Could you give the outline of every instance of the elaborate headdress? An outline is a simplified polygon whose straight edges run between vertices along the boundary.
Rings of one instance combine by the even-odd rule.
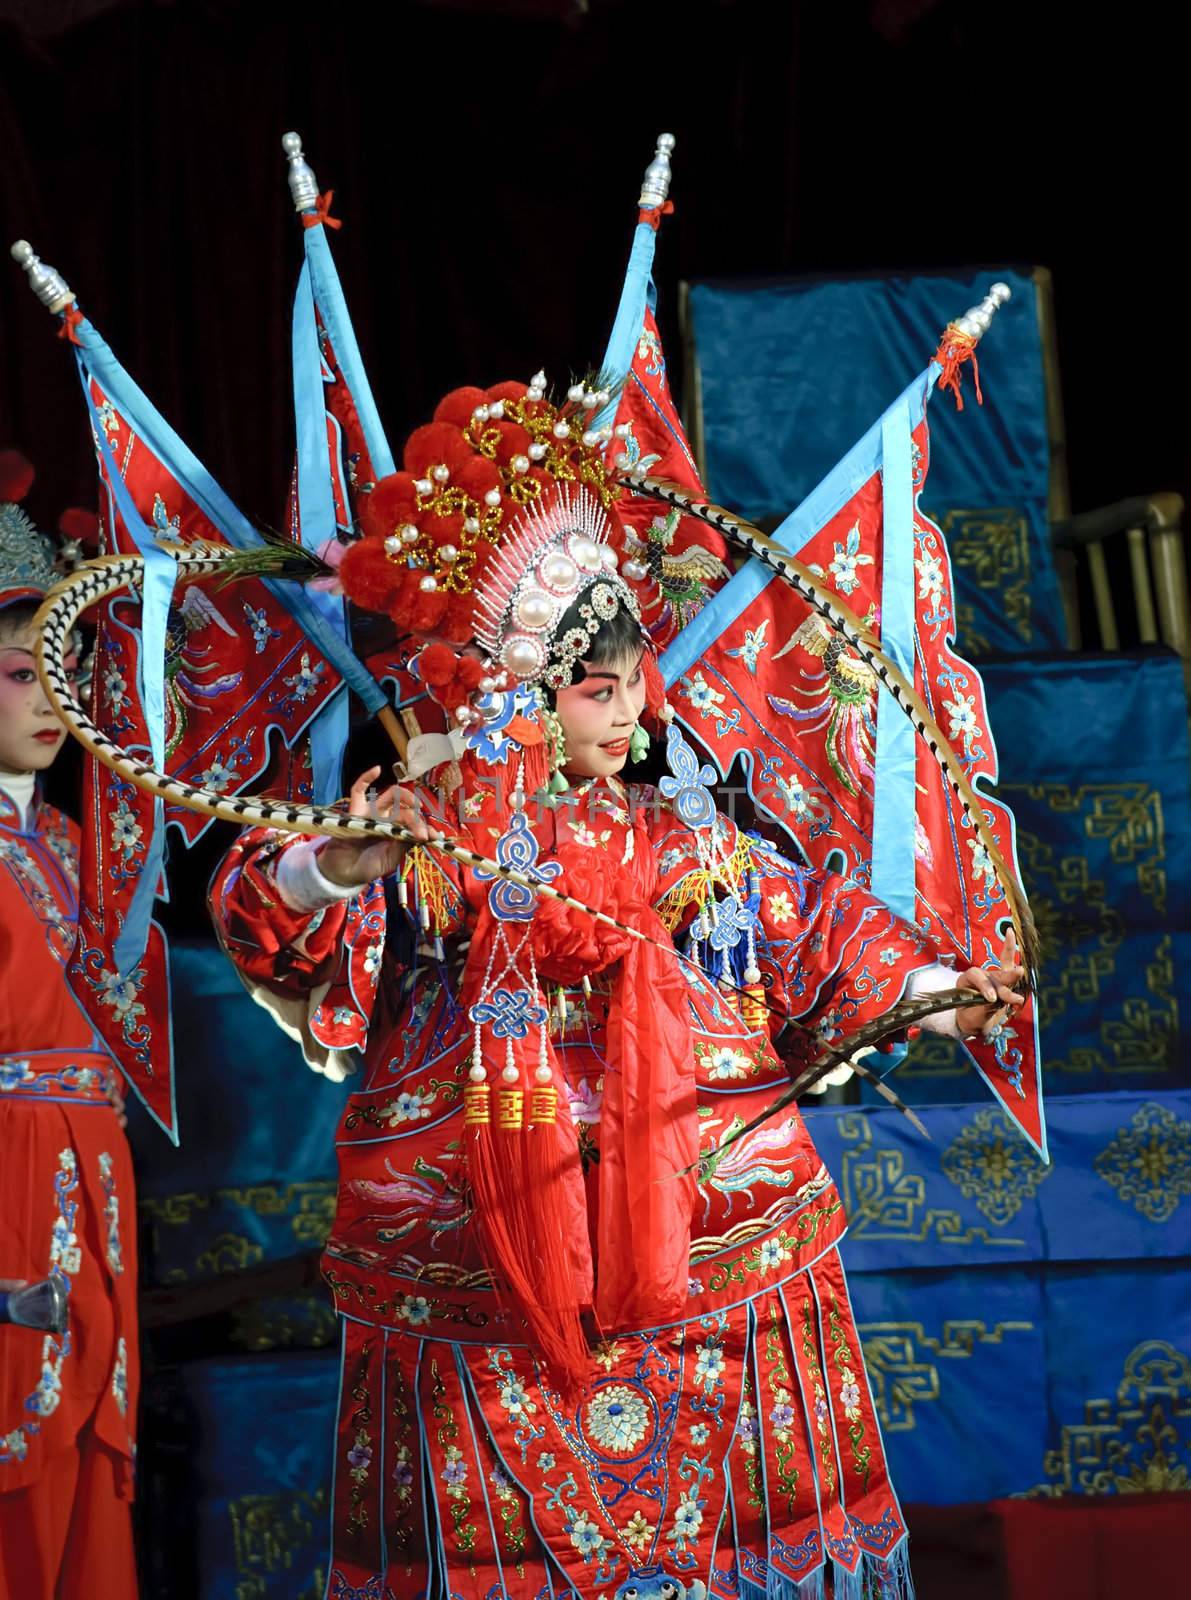
[[[388,614],[400,631],[430,643],[424,658],[423,678],[450,715],[465,725],[478,715],[467,704],[471,693],[516,684],[564,688],[601,625],[625,609],[639,622],[638,600],[619,574],[615,542],[621,531],[613,502],[621,492],[605,468],[602,452],[614,429],[591,427],[592,413],[608,404],[608,391],[576,383],[557,407],[546,398],[546,378],[539,372],[529,385],[502,383],[488,390],[458,389],[441,401],[431,423],[414,431],[404,450],[404,469],[380,481],[359,508],[363,537],[346,552],[338,578],[354,604]],[[487,662],[456,658],[442,647],[473,644],[483,652]],[[581,620],[563,632],[558,625],[574,606]]]
[[[59,520],[60,544],[38,529],[20,503],[27,497],[34,480],[34,468],[18,451],[8,449],[0,451],[0,610],[25,600],[40,601],[59,578],[78,564],[83,546],[95,543],[97,520],[93,513],[75,507],[64,512]]]

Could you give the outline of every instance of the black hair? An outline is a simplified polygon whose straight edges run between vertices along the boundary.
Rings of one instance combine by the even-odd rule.
[[[613,664],[637,653],[646,644],[646,637],[639,622],[622,603],[614,616],[602,622],[581,660],[575,663],[572,683],[580,683],[585,675],[583,668],[585,662],[593,666]],[[557,638],[574,628],[582,629],[587,625],[578,608],[590,602],[582,595],[564,614],[554,631]]]
[[[16,601],[8,606],[0,606],[0,642],[10,641],[14,636],[25,631],[34,619],[41,603],[38,598],[29,598]]]

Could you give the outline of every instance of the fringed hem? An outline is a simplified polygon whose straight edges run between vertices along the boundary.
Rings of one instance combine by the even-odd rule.
[[[903,1539],[889,1557],[878,1557],[865,1553],[854,1572],[833,1561],[820,1567],[800,1581],[796,1581],[770,1567],[764,1588],[753,1580],[742,1577],[739,1582],[738,1600],[916,1600],[909,1560],[908,1540]],[[828,1567],[831,1575],[830,1588],[827,1583]]]

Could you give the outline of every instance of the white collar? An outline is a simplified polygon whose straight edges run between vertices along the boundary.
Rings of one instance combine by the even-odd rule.
[[[26,773],[0,773],[0,785],[19,813],[21,832],[26,831],[31,807],[35,794],[36,774],[32,772]]]

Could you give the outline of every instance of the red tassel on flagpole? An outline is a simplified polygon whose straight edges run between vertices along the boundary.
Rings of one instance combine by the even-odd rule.
[[[329,214],[335,191],[331,189],[319,195],[313,212],[301,214],[301,221],[304,228],[309,228],[321,225],[337,230],[341,228],[343,222]]]
[[[640,208],[638,216],[638,224],[644,223],[651,227],[655,232],[659,230],[661,218],[674,212],[674,202],[667,199],[662,205],[645,208]]]
[[[951,323],[945,330],[938,349],[933,359],[942,369],[938,384],[939,389],[953,392],[958,410],[964,410],[964,403],[961,391],[961,376],[964,363],[971,362],[977,402],[982,406],[983,400],[980,385],[978,364],[975,352],[977,341],[972,335],[962,332],[956,323]]]
[[[84,319],[82,313],[75,304],[70,304],[62,314],[62,325],[58,332],[58,337],[77,345],[81,343],[75,331],[78,326]]]

